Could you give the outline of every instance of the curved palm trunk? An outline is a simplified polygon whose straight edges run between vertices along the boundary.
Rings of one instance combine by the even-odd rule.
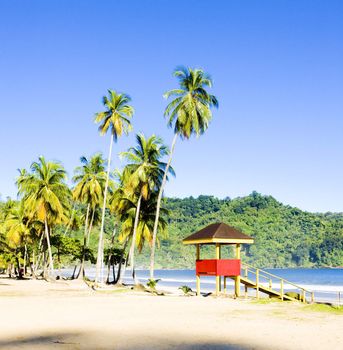
[[[169,157],[164,174],[158,196],[156,209],[156,213],[153,231],[152,245],[151,249],[150,262],[150,279],[154,279],[154,273],[155,251],[156,241],[159,219],[160,209],[162,197],[165,185],[167,178],[168,171],[171,164],[173,154],[176,142],[178,136],[178,132],[174,136],[171,147],[171,149]]]
[[[26,274],[26,270],[27,266],[26,268],[27,254],[27,245],[25,241],[24,250],[24,257],[23,261],[24,260],[23,265],[24,277]]]
[[[15,258],[17,266],[17,271],[18,277],[19,279],[23,279],[23,270],[20,263],[18,256],[18,254],[17,252]]]
[[[34,263],[29,260],[29,264],[31,272],[32,279],[36,280],[37,278],[37,277],[35,273],[34,267]]]
[[[113,135],[111,135],[111,139],[110,144],[108,161],[107,170],[107,174],[104,192],[104,193],[102,216],[100,234],[99,236],[98,251],[96,269],[95,285],[99,282],[100,278],[101,271],[103,266],[103,241],[104,229],[104,225],[106,206],[107,192],[108,188],[109,178],[110,172],[111,158],[113,143]]]
[[[110,274],[111,263],[112,257],[112,253],[110,252],[108,257],[107,264],[107,274],[106,283],[109,284]],[[114,243],[114,239],[116,231],[116,227],[114,225],[113,233],[112,233],[110,249],[112,249]],[[116,278],[114,278],[113,283],[115,279]]]
[[[64,236],[66,236],[71,226],[72,221],[74,217],[75,211],[75,205],[74,203],[70,219],[66,228],[64,232]]]
[[[125,260],[124,264],[123,263],[125,253],[127,245],[128,245],[129,240],[128,237],[125,241],[125,242],[122,253],[120,259],[118,269],[117,277],[115,281],[115,285],[117,283],[122,284],[125,273],[125,269],[126,267],[127,261]],[[123,273],[122,272],[122,265],[125,265],[124,266]]]
[[[35,273],[36,273],[41,261],[42,256],[43,252],[43,239],[44,235],[42,233],[41,235],[38,247],[38,252],[37,250],[38,255],[36,263],[34,266],[34,269]]]
[[[53,265],[52,252],[50,243],[50,239],[49,234],[47,220],[45,216],[45,230],[47,246],[49,257],[49,264],[50,276],[54,276],[54,269]]]
[[[93,226],[95,211],[95,207],[92,211],[92,215],[90,223],[89,228],[87,235],[86,247],[90,246],[89,245],[90,237]]]
[[[87,239],[88,223],[89,212],[90,208],[90,204],[88,204],[87,207],[87,209],[85,223],[84,235],[83,248],[82,256],[80,270],[78,276],[78,278],[83,278],[85,274],[84,269],[85,260],[86,246]]]
[[[139,284],[138,278],[137,277],[135,273],[134,259],[135,243],[136,243],[137,229],[139,221],[140,208],[141,206],[142,195],[140,195],[137,204],[135,217],[133,233],[130,251],[130,262],[133,280],[135,285]]]
[[[75,265],[74,268],[71,278],[71,279],[75,279],[76,274],[76,270],[78,265]]]

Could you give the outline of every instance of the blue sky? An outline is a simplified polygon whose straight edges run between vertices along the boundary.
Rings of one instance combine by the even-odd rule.
[[[232,1],[157,1],[34,1],[0,0],[0,192],[3,198],[17,194],[14,183],[18,168],[26,167],[42,153],[47,159],[60,160],[71,175],[81,156],[100,151],[107,153],[109,137],[100,137],[93,121],[93,113],[102,110],[101,98],[109,87],[130,94],[136,111],[133,122],[135,132],[157,133],[169,144],[173,133],[167,126],[162,114],[167,102],[161,97],[165,91],[177,86],[171,72],[178,65],[202,67],[212,75],[214,82],[213,92],[221,104],[206,135],[176,144],[174,167],[178,176],[167,185],[166,194],[172,196],[211,194],[221,197],[243,196],[255,190],[273,196],[284,203],[311,211],[343,211],[343,140],[342,136],[343,126],[343,1],[291,1]],[[113,165],[120,166],[117,153],[134,144],[134,134],[119,141],[114,150]]]

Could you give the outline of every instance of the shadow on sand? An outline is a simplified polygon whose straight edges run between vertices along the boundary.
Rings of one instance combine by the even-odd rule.
[[[110,336],[77,332],[61,332],[52,334],[24,336],[18,336],[13,338],[0,340],[0,349],[12,350],[13,349],[33,349],[37,350],[46,349],[83,349],[90,350],[96,349],[100,350],[121,349],[125,350],[166,349],[195,350],[247,350],[249,349],[262,350],[261,348],[251,345],[226,344],[217,342],[187,342],[187,340],[179,339],[175,334],[173,338],[162,338],[148,337],[138,339],[131,337],[125,340],[122,339],[118,342],[115,335]]]

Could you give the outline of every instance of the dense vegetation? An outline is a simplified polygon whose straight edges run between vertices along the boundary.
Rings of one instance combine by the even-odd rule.
[[[243,248],[242,259],[249,263],[262,267],[296,267],[343,266],[343,214],[327,213],[323,214],[306,212],[294,207],[284,205],[272,197],[254,192],[248,196],[232,199],[227,198],[222,200],[211,196],[200,196],[196,198],[191,197],[182,199],[172,198],[167,199],[167,207],[170,211],[169,218],[169,238],[162,241],[157,260],[159,267],[179,268],[194,267],[195,251],[194,247],[183,246],[181,242],[183,238],[210,223],[221,221],[240,229],[245,233],[255,238],[255,244]],[[214,256],[214,250],[209,248],[205,252],[206,256]],[[147,261],[141,257],[141,263]]]
[[[160,241],[160,245],[156,255],[156,268],[194,268],[195,250],[193,246],[185,246],[181,243],[183,238],[210,223],[221,221],[240,229],[247,234],[255,237],[255,244],[243,247],[242,258],[247,262],[262,267],[300,267],[343,266],[343,213],[308,213],[294,207],[284,205],[270,196],[265,196],[255,192],[248,196],[232,199],[221,199],[211,196],[205,196],[182,198],[166,198],[165,205],[169,212],[166,218],[168,222],[168,236]],[[62,266],[71,265],[80,261],[82,253],[83,228],[72,230],[66,237],[64,234],[66,227],[62,225],[56,229],[51,242],[54,259],[61,262]],[[117,234],[114,245],[118,255],[121,245],[118,240],[120,229],[116,218],[108,211],[105,218],[105,231],[106,243],[110,242],[113,230],[117,228]],[[95,263],[94,257],[97,247],[99,227],[96,227],[90,239],[88,256],[87,261]],[[137,257],[138,266],[148,269],[150,249],[147,245]],[[203,256],[210,257],[214,255],[213,247],[206,247],[203,251]],[[0,267],[4,268],[7,256],[4,252],[0,257]],[[0,202],[0,210],[4,208],[9,202]],[[226,254],[230,256],[230,247]],[[82,211],[82,205],[78,210]]]

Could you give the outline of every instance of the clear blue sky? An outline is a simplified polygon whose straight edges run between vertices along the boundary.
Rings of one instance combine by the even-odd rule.
[[[171,71],[178,65],[202,67],[214,78],[213,93],[218,96],[220,106],[207,133],[201,138],[177,143],[174,166],[178,176],[167,185],[166,194],[172,196],[211,194],[221,197],[247,195],[253,190],[272,195],[282,202],[311,211],[343,211],[343,10],[343,1],[326,0],[252,1],[237,0],[217,1],[186,0],[180,1],[69,1],[30,1],[0,0],[0,192],[3,198],[17,194],[14,183],[18,168],[26,167],[41,154],[48,159],[61,160],[71,177],[81,155],[90,155],[97,151],[107,152],[110,137],[100,137],[93,121],[93,113],[102,110],[101,99],[108,87],[129,93],[136,111],[133,121],[135,132],[160,134],[169,145],[173,132],[167,128],[162,112],[166,104],[162,97],[163,92],[177,85]],[[121,139],[115,147],[114,166],[120,165],[116,154],[134,143],[134,135]]]

